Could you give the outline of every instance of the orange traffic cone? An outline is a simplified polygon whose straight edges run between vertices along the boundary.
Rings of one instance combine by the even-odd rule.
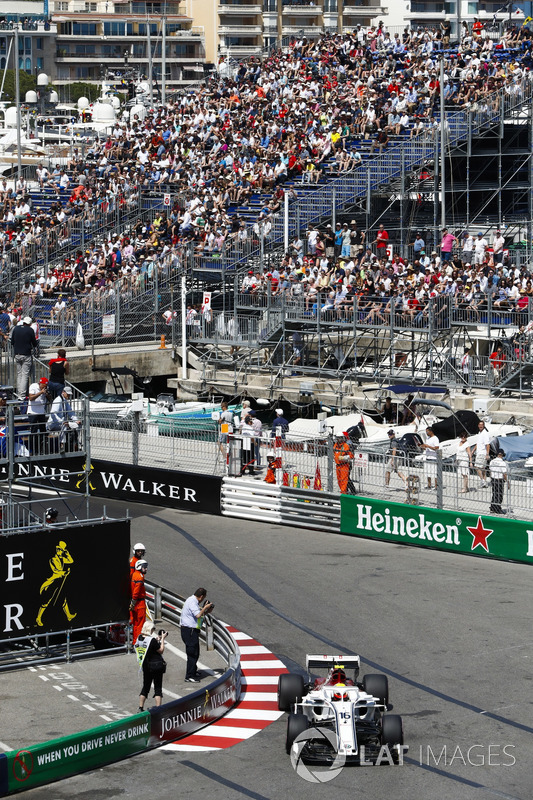
[[[166,349],[166,338],[165,334],[162,334],[161,337],[160,348],[158,349]]]

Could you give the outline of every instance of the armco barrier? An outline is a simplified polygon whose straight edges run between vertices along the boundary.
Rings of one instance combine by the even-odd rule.
[[[424,508],[365,497],[341,495],[341,533],[410,545],[415,545],[458,553],[476,555],[489,558],[533,564],[533,527],[531,523],[486,515]]]
[[[58,780],[111,763],[189,735],[223,716],[238,701],[241,691],[240,649],[223,624],[214,619],[212,627],[215,648],[225,659],[229,667],[217,680],[186,697],[115,722],[94,728],[87,731],[0,754],[0,797]],[[152,598],[149,603],[151,610],[155,611],[154,602],[161,600],[160,610],[162,619],[173,620],[184,603],[182,598],[152,584],[146,584]]]
[[[254,519],[260,521],[317,529],[332,532],[340,532],[340,503],[339,496],[328,492],[296,489],[240,478],[222,478],[221,507],[222,515],[245,519]]]

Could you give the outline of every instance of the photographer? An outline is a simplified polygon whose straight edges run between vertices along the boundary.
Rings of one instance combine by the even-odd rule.
[[[45,454],[46,429],[46,413],[47,403],[49,399],[48,386],[48,379],[43,377],[37,382],[31,384],[29,388],[27,414],[31,428],[30,447],[31,454]]]
[[[144,711],[144,706],[153,681],[155,705],[160,706],[162,702],[162,686],[163,676],[166,671],[166,663],[163,657],[167,632],[161,629],[155,637],[155,627],[151,621],[147,621],[143,626],[141,633],[135,644],[137,655],[143,671],[143,683],[139,698],[139,711]]]
[[[200,653],[199,637],[204,615],[211,612],[214,608],[214,604],[206,601],[203,606],[199,606],[206,598],[207,593],[205,588],[199,587],[194,594],[187,598],[185,602],[181,613],[180,624],[181,636],[186,648],[187,662],[185,681],[195,683],[200,681],[200,677],[197,671],[197,663]]]

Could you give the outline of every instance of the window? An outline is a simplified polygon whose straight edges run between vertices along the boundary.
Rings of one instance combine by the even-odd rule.
[[[277,10],[277,0],[263,0],[263,11],[268,12],[276,12]]]
[[[337,0],[324,0],[324,12],[337,12],[338,8],[337,4]]]
[[[26,58],[25,61],[25,71],[31,73],[32,71],[32,67],[31,58]]]
[[[86,2],[85,5],[85,11],[94,12],[98,11],[97,10],[97,3],[95,2]]]
[[[84,23],[72,22],[72,32],[74,35],[89,36],[97,36],[97,27],[95,23]]]
[[[36,41],[36,49],[41,50],[43,49],[43,38],[41,37],[37,37],[35,41]]]
[[[56,1],[54,5],[55,11],[68,11],[69,4],[68,2]]]
[[[125,36],[125,23],[121,22],[104,22],[104,36]]]
[[[91,44],[76,44],[75,51],[76,55],[94,55],[96,52],[95,45]]]
[[[37,57],[36,62],[36,66],[38,70],[42,70],[44,67],[44,59],[41,57]]]
[[[468,2],[467,10],[467,14],[472,15],[476,15],[478,12],[478,3],[474,0],[474,2]]]
[[[147,25],[143,23],[139,23],[139,36],[147,36]],[[156,36],[158,33],[158,27],[157,23],[153,23],[155,24],[150,24],[150,32],[152,36]]]

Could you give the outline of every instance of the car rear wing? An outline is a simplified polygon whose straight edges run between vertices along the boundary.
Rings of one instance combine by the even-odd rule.
[[[306,655],[306,664],[307,672],[310,672],[314,669],[329,669],[333,668],[346,669],[352,668],[356,670],[360,669],[360,657],[357,655]]]

